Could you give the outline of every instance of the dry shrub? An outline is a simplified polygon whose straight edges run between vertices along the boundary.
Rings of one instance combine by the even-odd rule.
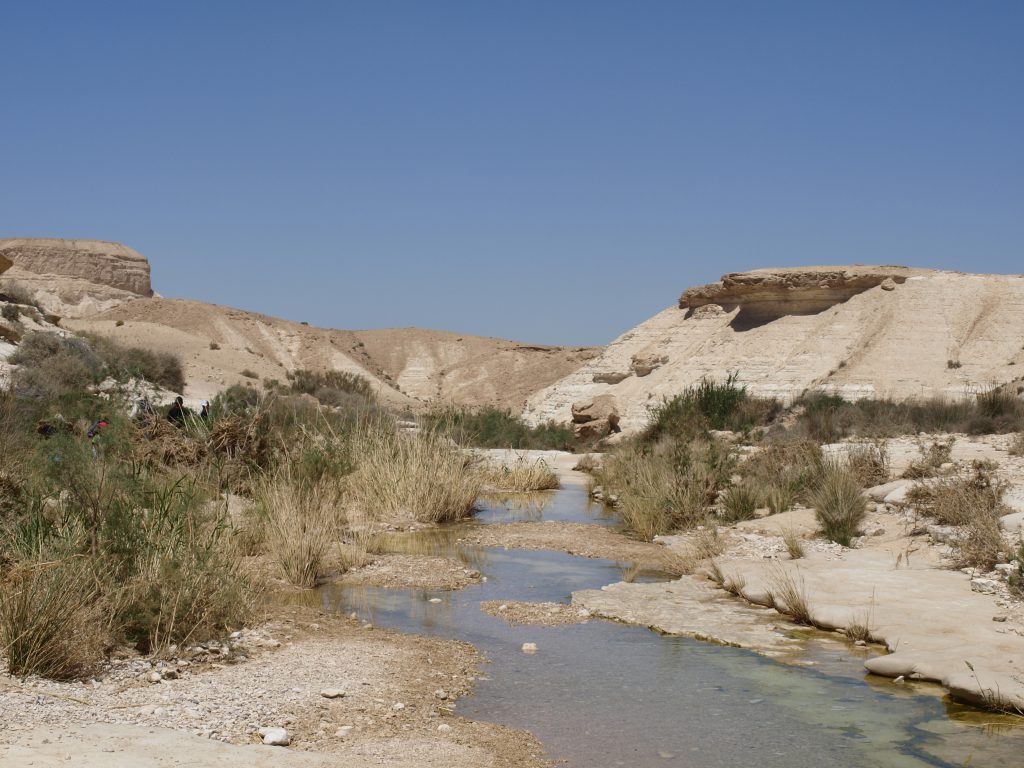
[[[516,492],[524,492],[557,489],[560,485],[557,475],[542,458],[531,462],[524,456],[518,456],[514,461],[498,465],[486,462],[480,468],[482,482],[494,490]]]
[[[796,500],[796,493],[788,483],[771,483],[764,492],[764,502],[772,515],[779,514],[789,510],[794,504]]]
[[[1011,443],[1008,450],[1011,456],[1024,456],[1024,432],[1022,432],[1017,434]]]
[[[299,482],[288,469],[283,469],[268,478],[259,486],[258,497],[259,514],[265,523],[264,547],[279,566],[286,579],[295,586],[306,588],[313,587],[322,575],[329,550],[339,538],[344,520],[340,490],[326,481],[313,484]]]
[[[442,523],[460,519],[470,515],[482,487],[480,475],[472,464],[448,438],[433,430],[422,430],[416,433],[398,432],[388,424],[366,423],[358,427],[353,437],[352,451],[358,467],[349,478],[347,500],[349,509],[362,520],[369,522],[384,520],[389,522],[414,521]]]
[[[857,480],[864,487],[870,487],[887,483],[890,477],[890,464],[889,455],[884,442],[880,441],[861,443],[850,446],[846,456],[846,464]]]
[[[80,675],[100,660],[106,639],[97,602],[99,594],[97,584],[82,562],[71,561],[27,564],[14,569],[0,586],[0,655],[5,655],[10,673],[18,676],[37,675],[57,679],[68,679]]]
[[[783,442],[773,442],[765,444],[739,465],[739,471],[745,480],[756,487],[777,489],[777,509],[769,505],[774,513],[784,511],[800,499],[822,474],[824,461],[820,446],[808,440],[792,440]]]
[[[769,579],[770,584],[769,597],[772,604],[779,612],[787,614],[798,624],[813,625],[804,579],[797,568],[795,576],[784,567],[778,566],[772,572]]]
[[[1000,529],[999,519],[1010,511],[1002,501],[1007,486],[993,477],[987,465],[975,461],[971,476],[953,478],[913,487],[907,499],[923,513],[933,517],[941,524],[965,527],[965,537],[956,543],[958,554],[958,563],[963,566],[969,565],[989,569],[1002,560],[1007,548]]]
[[[815,509],[817,519],[825,536],[832,541],[848,547],[852,538],[858,534],[866,512],[867,501],[855,476],[844,467],[833,465],[827,467],[821,479],[809,495],[809,501]]]
[[[687,550],[678,556],[672,570],[680,575],[691,574],[703,561],[714,558],[724,553],[726,547],[726,543],[719,534],[717,528],[712,525],[697,530],[688,543]],[[712,560],[712,573],[718,565]]]
[[[904,472],[902,477],[910,479],[917,479],[934,476],[939,473],[941,466],[951,461],[952,451],[956,439],[951,437],[945,440],[935,440],[926,446],[923,441],[918,440],[918,447],[922,459],[912,462]]]
[[[573,470],[590,474],[592,474],[599,470],[600,466],[600,461],[592,453],[587,453],[582,455],[573,467]]]
[[[757,490],[746,484],[741,484],[730,487],[723,495],[721,502],[721,509],[720,516],[725,523],[732,523],[754,519],[756,510],[761,502],[761,496]]]

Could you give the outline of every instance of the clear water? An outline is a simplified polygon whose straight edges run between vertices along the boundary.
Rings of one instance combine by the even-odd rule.
[[[687,766],[694,768],[756,764],[761,768],[815,766],[1024,766],[1024,723],[951,705],[932,687],[902,687],[864,675],[862,651],[823,635],[808,632],[798,663],[778,663],[753,653],[598,620],[562,627],[512,627],[478,609],[484,600],[569,601],[572,592],[619,581],[633,564],[575,557],[562,553],[461,546],[458,527],[404,536],[409,549],[457,554],[485,574],[488,581],[456,592],[330,585],[321,588],[325,608],[356,613],[375,624],[422,634],[456,638],[472,643],[490,660],[471,697],[458,701],[460,715],[529,730],[542,740],[551,757],[568,760],[568,766]],[[477,519],[485,523],[550,519],[614,524],[588,505],[581,488],[550,493],[545,503],[492,502]],[[521,653],[524,641],[538,644],[537,654]],[[640,573],[636,580],[660,579],[660,574]]]

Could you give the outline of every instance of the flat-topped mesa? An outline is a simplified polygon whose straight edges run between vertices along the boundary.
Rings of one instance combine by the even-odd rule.
[[[104,310],[134,298],[153,296],[148,260],[132,248],[113,242],[51,238],[0,238],[0,261],[10,262],[11,266],[5,271],[1,269],[5,281],[17,283],[33,293],[36,299],[47,311],[66,316],[78,316]]]
[[[807,315],[819,313],[854,296],[877,286],[890,289],[904,282],[915,270],[898,266],[854,266],[848,267],[818,267],[767,269],[725,274],[718,282],[686,289],[679,298],[680,309],[692,310],[713,304],[728,312],[741,308],[732,325],[738,330],[759,325],[787,315]]]

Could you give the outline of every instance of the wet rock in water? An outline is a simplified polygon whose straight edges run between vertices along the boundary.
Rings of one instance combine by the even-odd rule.
[[[530,642],[526,642],[522,644],[521,649],[523,653],[536,653],[538,649],[536,643]]]
[[[262,739],[262,743],[266,745],[277,746],[288,746],[290,743],[290,736],[286,729],[278,727],[265,727],[259,729],[258,732]]]
[[[347,694],[344,690],[337,688],[325,688],[320,691],[320,695],[325,698],[330,699],[342,698]]]
[[[429,599],[429,602],[433,604],[437,604],[442,602],[441,598],[434,597]]]

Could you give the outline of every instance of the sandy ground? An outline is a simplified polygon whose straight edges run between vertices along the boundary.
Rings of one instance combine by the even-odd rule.
[[[660,545],[648,542],[638,541],[604,527],[583,523],[545,522],[514,522],[501,525],[482,526],[469,532],[463,539],[466,543],[511,549],[554,550],[582,557],[597,558],[634,563],[651,569],[671,572],[679,567],[679,558],[677,554]]]
[[[0,764],[14,768],[32,765],[137,766],[319,766],[323,765],[370,766],[543,766],[542,747],[528,734],[453,716],[454,700],[470,691],[480,659],[468,644],[381,631],[346,619],[297,607],[281,610],[284,615],[259,630],[245,633],[230,658],[247,657],[238,663],[197,664],[179,668],[177,678],[150,683],[151,668],[144,661],[122,662],[93,682],[71,683],[0,678],[0,717],[6,726],[0,734]],[[293,741],[289,749],[259,745],[258,727],[286,727]],[[340,689],[345,695],[328,699],[320,694],[326,688]]]
[[[373,563],[347,572],[338,579],[338,583],[394,588],[442,589],[455,590],[479,582],[481,578],[480,572],[457,559],[431,556],[393,553],[373,556]]]
[[[591,617],[590,612],[585,609],[562,603],[545,602],[537,603],[517,601],[485,601],[480,603],[480,609],[487,614],[504,620],[511,625],[557,626],[588,622]]]

